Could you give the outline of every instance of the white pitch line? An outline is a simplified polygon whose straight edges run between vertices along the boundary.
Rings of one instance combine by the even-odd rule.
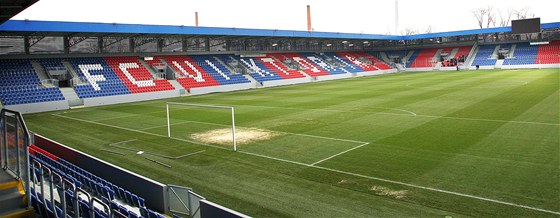
[[[498,120],[491,119],[475,118],[471,118],[455,117],[443,116],[423,115],[416,115],[420,117],[437,118],[449,119],[460,120],[478,121],[493,122],[501,122],[506,123],[525,124],[544,125],[556,126],[560,126],[560,124],[554,123],[535,122],[529,121],[518,121]]]
[[[279,161],[284,162],[290,163],[298,165],[308,166],[309,167],[313,167],[312,165],[300,162],[288,160],[280,158],[273,157],[265,155],[254,153],[246,151],[242,151],[238,150],[236,152],[242,153],[255,156],[261,157],[265,158]]]
[[[453,195],[469,198],[485,201],[506,205],[516,207],[528,209],[537,211],[551,214],[560,215],[560,212],[533,207],[519,204],[508,202],[487,198],[477,196],[473,195],[450,191],[434,188],[407,183],[391,180],[381,178],[348,172],[340,170],[329,168],[317,166],[309,166],[311,167],[330,171],[360,177],[375,180],[407,186],[416,188],[421,189]]]
[[[369,144],[369,142],[368,144],[367,142],[363,144],[347,150],[341,152],[331,156],[323,159],[311,164],[311,166],[313,166],[320,163],[331,159],[338,156],[346,153],[359,148]]]
[[[393,110],[405,112],[410,114],[414,116],[417,116],[417,114],[411,111],[406,110],[402,109],[395,108],[381,107],[370,107],[373,108],[377,108],[384,109]]]
[[[304,136],[314,138],[329,139],[327,140],[341,141],[360,144],[367,143],[369,142],[351,140],[347,139],[334,138],[330,137],[312,135],[297,133],[286,132],[280,131],[273,131],[275,132],[292,135]],[[220,126],[230,127],[231,125],[213,123],[196,121],[186,121],[182,122],[176,123],[170,125],[176,125],[184,123],[195,123],[211,125]],[[164,127],[168,125],[161,125],[163,126],[145,128],[143,129],[138,129],[140,130],[144,130],[154,128]],[[238,127],[243,127],[241,126],[235,126]]]
[[[304,134],[297,133],[283,132],[278,131],[278,132],[283,133],[294,135],[310,137],[314,138],[329,139],[327,140],[341,141],[355,143],[359,144],[368,143],[368,142],[359,141],[344,139],[328,137],[312,135]]]
[[[325,170],[359,177],[391,183],[410,187],[432,191],[469,198],[490,202],[516,207],[537,211],[551,214],[560,215],[560,212],[543,209],[519,204],[508,202],[461,193],[434,188],[396,181],[387,179],[359,174],[340,170],[312,165],[299,162],[282,159],[253,153],[244,151],[237,151],[237,152],[279,161]],[[93,121],[85,120],[77,118],[68,117],[57,114],[52,114],[53,116],[85,122],[100,125],[121,129],[134,132],[143,133],[149,135],[161,137],[168,138],[167,136],[127,128],[108,124],[100,123]],[[176,140],[183,141],[206,146],[218,148],[224,150],[230,150],[225,148],[216,146],[199,143],[183,139],[175,138],[170,138]]]
[[[560,124],[556,123],[535,122],[529,121],[523,121],[501,120],[490,119],[476,118],[452,117],[448,116],[443,116],[427,115],[417,114],[413,115],[409,113],[405,114],[401,113],[379,112],[374,112],[352,111],[341,110],[325,109],[301,108],[270,106],[244,105],[234,105],[237,106],[255,107],[268,108],[286,109],[295,110],[313,110],[318,111],[339,112],[360,113],[381,114],[385,115],[408,116],[420,117],[437,118],[445,119],[464,120],[476,121],[493,122],[509,123],[522,124],[545,125],[554,126],[560,126]],[[392,108],[395,109],[397,108]]]

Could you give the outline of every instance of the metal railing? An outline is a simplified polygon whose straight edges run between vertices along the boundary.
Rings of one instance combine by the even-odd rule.
[[[19,112],[6,109],[2,109],[0,113],[0,164],[2,168],[11,174],[16,179],[21,181],[25,188],[25,194],[29,193],[30,184],[29,175],[30,175],[29,168],[29,155],[28,148],[31,143],[30,135],[22,116]]]

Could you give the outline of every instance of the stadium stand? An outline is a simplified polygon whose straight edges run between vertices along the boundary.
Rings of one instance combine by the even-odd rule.
[[[336,53],[332,52],[326,52],[328,53],[323,53],[322,56],[326,58],[323,59],[327,60],[330,59],[337,63],[340,63],[341,66],[339,66],[347,72],[352,73],[364,72],[363,71],[365,70],[360,67],[347,59],[340,56]]]
[[[160,66],[165,65],[161,60],[161,56],[155,56],[157,57],[152,57],[152,59],[147,60],[143,60],[150,66]]]
[[[3,105],[13,105],[35,103],[65,100],[58,87],[53,86],[51,87],[46,87],[41,84],[41,82],[29,60],[0,60],[0,99]]]
[[[240,74],[232,73],[223,65],[212,56],[210,55],[194,55],[190,56],[195,62],[199,66],[207,73],[211,76],[222,85],[236,84],[243,83],[248,83],[250,82],[247,78]]]
[[[281,61],[270,54],[267,54],[266,57],[262,57],[256,58],[260,61],[269,69],[273,71],[284,79],[303,78],[306,76],[302,74],[296,69],[290,69]]]
[[[472,46],[460,46],[462,47],[458,47],[458,51],[456,53],[453,58],[457,58],[462,56],[467,57],[469,54],[472,48]]]
[[[44,59],[40,59],[38,60],[43,68],[46,72],[53,70],[67,70],[62,62],[62,59],[56,58],[46,58]]]
[[[173,90],[174,88],[167,80],[163,79],[154,79],[150,72],[138,61],[138,57],[104,57],[105,60],[117,75],[124,83],[131,92],[134,93],[153,92],[158,91]]]
[[[438,48],[427,48],[429,49],[416,50],[409,60],[406,67],[413,68],[435,67],[435,62],[433,59],[438,51],[440,49]]]
[[[343,74],[347,73],[345,71],[336,66],[333,66],[325,61],[320,56],[313,53],[301,53],[302,56],[313,63],[317,66],[321,68],[329,74],[330,75]]]
[[[99,58],[71,58],[69,61],[74,69],[79,75],[80,77],[85,79],[89,83],[75,85],[74,89],[80,98],[87,98],[107,96],[131,94],[131,92],[112,69],[102,58],[98,57]]]
[[[410,50],[394,50],[390,51],[384,51],[384,52],[391,62],[397,63],[401,63],[406,56],[407,56],[410,51]],[[374,55],[375,55],[375,53],[371,54]],[[380,54],[379,54],[380,56],[382,55]]]
[[[204,87],[213,86],[217,86],[221,84],[217,81],[204,70],[199,66],[188,56],[183,56],[177,55],[175,56],[166,56],[156,57],[162,59],[166,62],[174,69],[177,74],[176,79],[184,88],[188,90],[192,88]]]
[[[443,58],[443,59],[441,66],[444,67],[451,67],[455,66],[460,65],[465,62],[472,48],[472,46],[463,46],[459,47],[449,47],[443,48],[441,52],[442,56],[440,57],[443,57],[443,54],[447,54],[447,56]],[[453,51],[456,50],[455,54]]]
[[[374,52],[373,54],[362,52],[353,52],[350,54],[354,54],[357,57],[361,57],[366,58],[366,59],[371,61],[374,65],[376,67],[381,70],[387,70],[392,69],[391,67],[376,57],[381,56],[378,52]],[[377,55],[379,55],[378,56],[374,56]]]
[[[329,73],[322,69],[306,58],[301,55],[297,53],[284,53],[282,54],[276,54],[275,57],[282,61],[288,60],[292,60],[296,62],[301,68],[302,71],[312,77],[323,76],[329,75]]]
[[[473,63],[472,61],[472,66],[477,66],[475,65],[484,66],[491,66],[496,64],[497,59],[492,57],[491,57],[496,47],[496,45],[483,45],[481,46],[480,46],[478,51],[475,56]]]
[[[257,58],[251,57],[244,57],[229,55],[223,55],[219,58],[225,63],[232,60],[236,60],[239,64],[248,70],[250,76],[259,82],[270,81],[275,80],[279,80],[284,79],[278,75],[268,68],[261,62]]]
[[[147,208],[144,199],[131,192],[109,182],[89,172],[32,144],[29,148],[32,180],[31,193],[32,205],[41,217],[62,217],[64,211],[68,217],[90,217],[93,212],[93,217],[106,218],[111,214],[115,217],[149,217],[164,218],[165,216]],[[48,178],[55,178],[51,180]],[[43,187],[46,185],[50,187]]]
[[[556,40],[558,41],[552,41],[545,45],[540,45],[538,49],[537,55],[535,60],[535,64],[560,64],[560,40]]]
[[[522,65],[535,64],[536,59],[538,51],[538,46],[532,46],[528,43],[517,43],[516,46],[515,50],[513,53],[513,57],[509,57],[505,59],[504,64],[505,65]]]
[[[376,62],[369,59],[355,52],[338,52],[337,55],[343,58],[347,61],[359,67],[365,71],[374,71],[379,70],[375,65]]]

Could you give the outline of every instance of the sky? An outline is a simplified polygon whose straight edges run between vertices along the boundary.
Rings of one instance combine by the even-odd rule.
[[[306,5],[311,5],[312,25],[314,31],[329,32],[382,34],[401,34],[405,28],[417,30],[422,33],[431,26],[432,32],[441,32],[474,29],[478,28],[476,20],[471,11],[476,8],[490,6],[495,9],[505,11],[509,9],[519,10],[526,7],[537,17],[541,18],[541,23],[560,22],[560,14],[556,5],[550,0],[476,0],[457,1],[411,0],[398,0],[399,10],[398,26],[399,30],[395,32],[395,0],[380,1],[376,0],[280,0],[273,1],[264,0],[119,0],[42,0],[15,16],[12,20],[39,20],[141,24],[178,25],[195,26],[194,12],[199,11],[199,26],[218,27],[252,28],[257,29],[307,30]]]

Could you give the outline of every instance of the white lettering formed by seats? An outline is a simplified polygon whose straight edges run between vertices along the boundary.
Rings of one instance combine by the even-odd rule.
[[[277,68],[279,70],[287,75],[289,75],[289,72],[286,71],[279,66],[275,64],[275,63],[274,59],[270,58],[261,58],[261,60],[270,64]]]
[[[253,59],[251,58],[249,58],[249,62],[248,62],[244,59],[240,59],[242,63],[244,63],[246,65],[251,69],[257,73],[262,77],[271,76],[275,76],[269,72],[266,71],[257,66]]]
[[[205,82],[205,80],[203,77],[201,72],[197,69],[189,62],[185,60],[184,63],[190,68],[198,75],[196,76],[194,76],[185,70],[178,62],[174,61],[172,61],[173,65],[177,67],[183,74],[190,78],[192,78],[197,82]]]
[[[317,73],[321,72],[320,70],[308,62],[304,59],[299,57],[293,57],[293,61],[294,60],[299,64],[305,69],[309,69],[314,72]]]
[[[348,55],[345,55],[346,58],[356,65],[363,68],[368,68],[370,67],[366,64],[360,61],[356,58],[352,56]]]
[[[231,80],[229,79],[231,78],[224,73],[218,68],[210,61],[209,60],[205,60],[206,63],[210,66],[223,77],[227,80]]]
[[[129,68],[140,68],[138,64],[133,62],[131,63],[120,63],[119,66],[120,69],[126,76],[131,82],[139,87],[143,87],[156,86],[155,82],[152,80],[143,80],[137,81],[128,71]]]
[[[328,71],[334,71],[335,69],[327,64],[327,63],[324,62],[320,59],[313,56],[308,56],[307,58],[319,66]]]
[[[106,81],[106,78],[102,75],[93,75],[88,71],[97,70],[102,70],[104,69],[101,64],[80,64],[82,65],[78,65],[78,67],[82,72],[85,76],[88,81],[92,86],[94,90],[98,91],[102,89],[99,86],[98,81]]]
[[[334,58],[338,60],[344,64],[346,66],[348,66],[353,69],[357,69],[355,67],[349,64],[348,63],[337,56],[334,56]]]

